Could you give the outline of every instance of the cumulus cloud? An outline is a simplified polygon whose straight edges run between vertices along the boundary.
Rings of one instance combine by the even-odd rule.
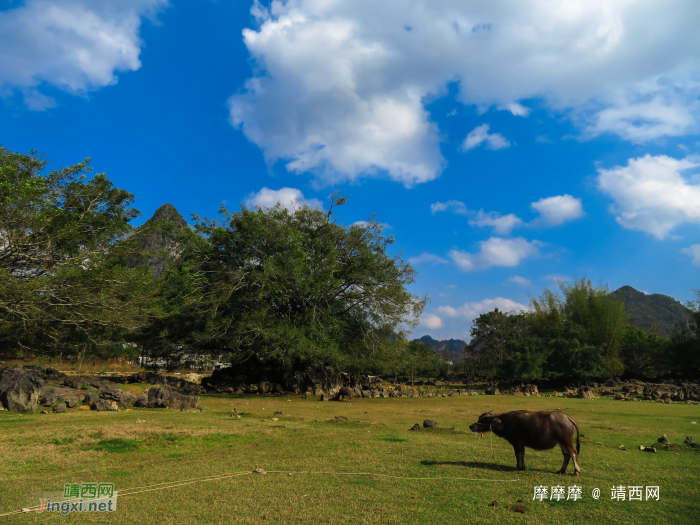
[[[506,298],[498,297],[494,299],[487,299],[477,302],[467,302],[456,308],[449,306],[441,306],[436,309],[437,312],[451,318],[463,318],[471,321],[483,313],[489,312],[496,308],[502,311],[519,311],[526,310],[527,306]]]
[[[433,215],[438,212],[445,211],[450,211],[454,213],[466,215],[468,212],[466,205],[462,201],[451,200],[443,203],[439,201],[435,203],[431,204],[430,208]]]
[[[485,213],[481,209],[477,214],[475,219],[469,220],[469,224],[473,226],[486,227],[493,227],[494,233],[501,235],[509,235],[513,228],[521,226],[525,224],[521,219],[512,213],[507,215],[503,216],[496,212]]]
[[[476,253],[472,253],[455,250],[450,250],[449,255],[458,267],[464,271],[470,271],[498,266],[513,267],[519,265],[523,259],[536,255],[542,243],[538,241],[528,241],[521,237],[509,239],[493,237],[479,243],[481,249]]]
[[[462,145],[462,148],[466,151],[473,149],[483,144],[489,149],[495,150],[507,148],[510,146],[510,142],[502,135],[498,133],[488,133],[490,126],[486,123],[475,128],[470,132],[469,132]]]
[[[523,277],[517,275],[508,279],[508,282],[516,284],[520,286],[527,287],[532,286],[532,281]]]
[[[419,264],[427,262],[438,263],[449,263],[449,261],[438,256],[430,253],[424,252],[420,256],[408,258],[408,262],[413,265]]]
[[[431,205],[432,214],[442,211],[451,211],[455,213],[474,217],[468,220],[470,225],[477,227],[491,227],[496,235],[509,235],[513,229],[520,227],[527,227],[556,226],[584,215],[581,200],[566,194],[541,199],[536,202],[531,203],[531,207],[541,215],[529,223],[524,222],[521,218],[512,213],[503,215],[498,212],[484,212],[483,209],[476,212],[470,211],[463,202],[454,200],[445,202],[437,202]]]
[[[305,205],[316,208],[322,208],[324,204],[319,200],[314,198],[306,199],[301,191],[295,188],[284,187],[278,190],[274,190],[264,187],[260,191],[249,194],[245,200],[245,205],[250,208],[254,207],[269,208],[273,207],[278,203],[289,210],[293,211],[300,206]]]
[[[431,329],[440,329],[443,325],[441,318],[436,315],[432,314],[423,315],[422,324]]]
[[[700,224],[700,184],[690,184],[681,173],[700,166],[700,157],[688,157],[680,160],[663,155],[653,156],[648,154],[643,157],[628,160],[627,166],[617,166],[611,169],[599,169],[598,188],[616,201],[609,210],[616,215],[616,221],[625,228],[644,231],[660,239],[668,237],[673,229],[685,223]]]
[[[693,265],[700,267],[700,244],[696,244],[686,248],[682,249],[681,252],[691,256]]]
[[[414,0],[357,0],[350,2],[307,0],[272,1],[269,10],[256,2],[253,11],[258,27],[244,30],[244,42],[256,66],[255,75],[230,99],[231,121],[262,149],[269,163],[283,158],[291,172],[311,171],[325,182],[382,174],[409,186],[436,178],[445,164],[439,150],[440,132],[422,103],[447,92],[448,82],[458,81],[458,101],[485,110],[493,106],[524,118],[528,110],[521,102],[534,98],[545,108],[569,117],[588,136],[611,132],[633,142],[686,134],[697,130],[700,113],[698,72],[700,68],[699,37],[696,0],[648,0],[568,2],[564,5],[546,0],[473,2]],[[485,139],[478,144],[499,144]]]
[[[56,101],[41,92],[41,85],[46,83],[72,94],[82,94],[117,82],[116,71],[136,71],[141,65],[139,57],[142,43],[139,34],[142,18],[154,16],[157,10],[167,5],[167,0],[130,0],[108,1],[84,0],[28,0],[15,8],[0,12],[0,96],[8,96],[15,92],[21,92],[28,107],[34,110],[42,110],[54,106]]]
[[[540,213],[541,217],[533,221],[534,225],[543,223],[552,226],[559,225],[567,221],[579,218],[584,215],[581,200],[570,195],[566,194],[565,195],[555,196],[541,199],[537,202],[531,203],[531,207],[535,210]]]

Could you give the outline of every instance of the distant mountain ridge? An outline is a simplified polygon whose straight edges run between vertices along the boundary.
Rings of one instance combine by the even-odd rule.
[[[466,343],[460,339],[439,340],[433,339],[429,334],[417,339],[412,340],[426,344],[440,356],[452,361],[461,361],[463,357],[463,351]]]
[[[677,300],[669,296],[661,294],[645,294],[628,285],[626,285],[611,293],[611,297],[624,303],[625,308],[629,316],[628,321],[631,326],[663,336],[671,336],[677,333],[677,326],[688,318],[689,312],[687,308]]]

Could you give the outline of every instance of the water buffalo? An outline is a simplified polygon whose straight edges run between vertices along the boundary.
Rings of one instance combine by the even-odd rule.
[[[575,423],[570,417],[563,413],[555,411],[546,411],[534,412],[523,410],[518,410],[497,415],[490,413],[483,413],[476,422],[469,427],[471,431],[480,433],[492,431],[496,435],[505,439],[513,446],[516,457],[516,470],[525,470],[524,457],[525,447],[537,450],[550,450],[558,444],[561,448],[564,458],[562,468],[556,473],[565,474],[570,459],[573,459],[575,469],[574,476],[580,476],[580,469],[577,459],[580,450],[579,431]],[[574,428],[576,432],[576,448],[573,447],[573,440]]]
[[[338,393],[338,401],[339,399],[340,401],[341,397],[349,398],[349,401],[352,401],[352,398],[354,393],[353,388],[348,386],[343,386],[345,387],[341,387]]]

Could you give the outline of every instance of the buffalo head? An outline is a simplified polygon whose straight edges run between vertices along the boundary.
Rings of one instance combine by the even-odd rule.
[[[473,424],[469,427],[472,432],[480,433],[489,432],[492,430],[493,426],[500,424],[501,420],[495,415],[491,413],[483,413],[479,418],[477,422]]]

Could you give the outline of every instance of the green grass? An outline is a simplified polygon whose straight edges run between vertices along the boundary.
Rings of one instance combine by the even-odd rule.
[[[206,481],[119,497],[118,509],[114,514],[18,515],[2,518],[8,523],[91,523],[96,522],[154,524],[169,523],[210,524],[263,522],[343,524],[348,523],[487,523],[672,524],[696,523],[700,489],[700,451],[681,444],[688,434],[699,441],[700,405],[505,396],[485,396],[415,399],[411,398],[361,399],[348,402],[322,402],[295,397],[203,396],[204,414],[142,409],[114,413],[71,410],[64,414],[14,414],[0,411],[0,514],[37,504],[42,493],[62,490],[64,483],[113,482],[117,491],[172,481],[201,479],[260,468],[281,473],[258,474]],[[467,430],[481,412],[520,409],[547,410],[559,408],[571,416],[586,437],[581,439],[582,478],[555,476],[562,459],[560,451],[526,451],[527,472],[514,472],[515,458],[509,443],[488,434],[480,438]],[[534,486],[581,485],[583,501],[532,501]],[[612,486],[659,485],[661,501],[610,501]],[[677,446],[653,454],[637,450],[637,445],[652,446],[663,433]],[[413,431],[407,430],[427,418],[440,422],[440,429]],[[240,419],[230,417],[233,408],[250,413]],[[505,507],[524,505],[524,516]],[[594,487],[602,491],[599,501],[590,497]],[[278,409],[286,415],[273,416]],[[340,414],[349,420],[335,420]]]

